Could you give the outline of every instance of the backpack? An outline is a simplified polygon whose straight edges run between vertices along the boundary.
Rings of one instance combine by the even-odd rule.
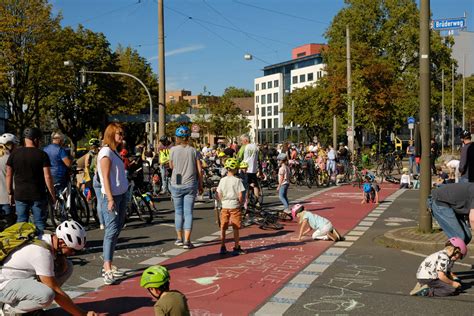
[[[364,183],[363,188],[364,193],[370,193],[372,189],[372,187],[370,183]]]
[[[8,257],[8,255],[28,243],[34,243],[39,245],[45,248],[49,249],[48,245],[42,241],[37,238],[38,232],[34,224],[26,222],[19,222],[5,229],[4,231],[0,232],[0,264]]]

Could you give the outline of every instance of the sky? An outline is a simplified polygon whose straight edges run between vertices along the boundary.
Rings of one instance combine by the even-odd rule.
[[[337,12],[344,7],[344,0],[164,0],[166,90],[191,90],[194,95],[205,91],[220,96],[227,87],[232,86],[253,90],[253,79],[263,75],[263,67],[291,59],[291,48],[310,43],[327,43],[324,34]],[[114,50],[119,45],[132,47],[150,62],[154,71],[158,74],[158,0],[49,0],[53,7],[53,13],[63,15],[62,25],[76,27],[81,24],[95,32],[104,33]],[[466,12],[468,31],[474,31],[474,0],[431,0],[432,19],[461,17]],[[248,53],[255,57],[249,61],[243,57]]]

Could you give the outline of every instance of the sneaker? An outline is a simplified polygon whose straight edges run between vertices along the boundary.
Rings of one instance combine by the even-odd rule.
[[[177,239],[174,244],[174,245],[179,246],[183,246],[183,244],[184,244],[182,240],[178,239]]]
[[[331,232],[328,232],[327,234],[327,238],[333,241],[337,241],[337,239],[336,235]]]
[[[286,209],[285,209],[282,211],[286,214],[291,215],[292,213],[290,209],[288,208]]]
[[[105,228],[104,224],[100,224],[100,230],[104,230]]]
[[[343,238],[342,237],[339,233],[334,227],[333,230],[334,231],[332,231],[335,236],[337,240],[335,241],[341,241]]]
[[[232,256],[236,256],[245,254],[248,252],[244,250],[243,250],[240,245],[238,247],[234,247],[232,252]]]
[[[112,265],[112,272],[114,277],[117,278],[123,277],[125,273],[124,271],[118,269],[116,266]],[[102,277],[106,276],[105,275],[105,271],[103,267],[102,269]]]
[[[107,271],[106,273],[105,271],[103,278],[105,286],[106,285],[111,285],[116,283],[117,281],[113,274],[113,271]]]
[[[189,241],[185,241],[183,244],[183,249],[190,249],[194,248],[194,245]]]
[[[219,254],[223,255],[227,254],[227,250],[225,246],[221,246]]]
[[[413,289],[410,293],[410,295],[415,296],[428,296],[429,292],[429,288],[428,285],[421,285],[418,281],[417,283]]]

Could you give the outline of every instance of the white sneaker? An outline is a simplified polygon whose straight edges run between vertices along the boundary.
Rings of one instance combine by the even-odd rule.
[[[115,278],[119,278],[124,276],[125,272],[117,268],[116,266],[112,265],[112,270],[111,268],[112,273]],[[102,277],[105,277],[106,272],[105,271],[103,267],[102,269]]]
[[[106,227],[102,224],[100,224],[100,230],[104,230],[105,228]]]
[[[116,283],[117,281],[113,274],[113,272],[112,270],[110,271],[105,272],[103,278],[105,286],[106,285],[111,285]]]

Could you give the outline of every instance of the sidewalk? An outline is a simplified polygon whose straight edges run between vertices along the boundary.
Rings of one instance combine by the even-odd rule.
[[[201,245],[189,251],[177,247],[159,256],[137,263],[137,274],[115,286],[102,287],[74,300],[84,308],[112,315],[153,315],[152,301],[146,290],[139,287],[139,277],[142,270],[150,264],[163,264],[171,271],[171,287],[181,291],[187,296],[189,305],[193,315],[246,315],[256,310],[291,279],[334,244],[330,241],[314,241],[306,239],[300,242],[291,239],[297,236],[297,222],[286,222],[282,231],[265,231],[253,226],[242,230],[242,247],[250,252],[246,255],[234,257],[228,255],[224,256],[218,255],[219,247],[218,232],[197,240]],[[347,185],[324,190],[319,194],[315,193],[304,201],[306,208],[328,218],[341,233],[345,234],[359,224],[361,220],[378,205],[372,204],[361,204],[361,189]],[[380,202],[397,190],[397,186],[388,184],[383,186],[380,192]],[[231,248],[233,243],[229,242],[227,248]],[[61,315],[56,310],[54,315]]]

